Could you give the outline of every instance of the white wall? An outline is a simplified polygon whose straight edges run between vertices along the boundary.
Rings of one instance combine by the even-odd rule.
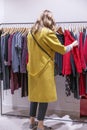
[[[0,23],[4,22],[3,21],[4,15],[4,1],[2,0],[0,0]]]
[[[87,0],[4,0],[4,17],[3,17],[3,13],[0,14],[3,19],[3,22],[11,22],[15,23],[20,22],[35,22],[36,19],[39,15],[44,9],[48,9],[52,11],[54,15],[56,21],[60,21],[58,22],[65,21],[87,21]],[[64,83],[65,85],[64,79],[60,77],[57,76],[56,79],[57,89],[58,97],[58,101],[49,105],[49,109],[61,110],[70,111],[74,111],[79,112],[80,106],[79,100],[74,99],[73,95],[69,97],[66,97],[65,92]],[[7,92],[7,96],[5,93],[4,95],[3,104],[7,105],[22,106],[29,107],[28,101],[27,98],[20,98],[20,89],[18,92],[18,89],[15,93],[15,95],[11,97],[11,96],[10,92]],[[0,5],[2,8],[3,6]]]
[[[5,13],[4,14],[4,22],[31,22],[35,21],[37,17],[38,17],[42,10],[47,9],[51,10],[53,13],[56,20],[57,21],[83,21],[87,20],[87,14],[86,16],[87,10],[87,0],[4,0]]]

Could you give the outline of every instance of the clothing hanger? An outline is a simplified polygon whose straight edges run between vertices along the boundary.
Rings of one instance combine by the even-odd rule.
[[[61,28],[60,26],[57,30],[57,31],[59,34],[63,34],[62,26]]]
[[[24,28],[24,32],[21,34],[24,35],[28,34],[28,28]]]
[[[15,29],[11,27],[9,31],[10,34],[13,34],[14,30]]]
[[[9,33],[9,28],[3,28],[2,31],[2,35],[0,36],[4,36]]]

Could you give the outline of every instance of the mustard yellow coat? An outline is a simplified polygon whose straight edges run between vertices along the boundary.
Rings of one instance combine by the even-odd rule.
[[[38,33],[34,35],[38,42],[44,47],[51,57],[51,58],[44,52],[41,49],[37,44],[32,37],[32,36],[29,32],[27,37],[28,45],[28,50],[29,58],[27,66],[28,74],[28,97],[29,101],[38,102],[52,102],[57,100],[56,85],[55,86],[54,73],[54,60],[51,59],[54,59],[55,52],[60,52],[58,53],[64,54],[66,52],[66,48],[60,43],[54,32],[49,29],[45,28],[43,28],[41,32],[38,32]]]

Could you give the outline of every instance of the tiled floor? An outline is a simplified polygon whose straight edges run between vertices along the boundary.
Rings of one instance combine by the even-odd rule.
[[[46,123],[44,124],[50,126],[54,128],[54,130],[87,130],[87,124],[85,123],[72,122],[72,121],[68,115],[65,116],[59,119],[60,118],[55,115],[53,115],[50,117],[54,119],[52,120],[49,119],[44,121]],[[27,118],[11,117],[4,116],[2,117],[1,115],[0,120],[0,130],[10,130],[8,129],[13,130],[29,130],[29,119]],[[62,121],[64,120],[70,120],[68,121]]]

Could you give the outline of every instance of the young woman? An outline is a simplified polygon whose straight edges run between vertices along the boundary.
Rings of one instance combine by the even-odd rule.
[[[54,58],[55,52],[57,52],[61,54],[64,54],[68,52],[73,49],[73,47],[78,45],[77,41],[75,41],[69,45],[67,46],[65,46],[61,44],[56,36],[56,24],[51,11],[47,10],[45,10],[40,16],[32,27],[27,37],[28,43],[28,50],[29,58],[27,66],[28,72],[28,80],[29,88],[28,90],[29,94],[28,98],[31,103],[30,104],[30,129],[34,130],[35,128],[38,130],[49,130],[52,128],[44,126],[44,118],[47,110],[48,104],[49,102],[53,102],[57,100],[56,85],[55,86],[54,73]],[[36,122],[35,123],[36,112],[37,114],[38,125]],[[38,109],[38,114],[37,111],[37,107]],[[36,126],[36,124],[37,125],[37,129]]]

